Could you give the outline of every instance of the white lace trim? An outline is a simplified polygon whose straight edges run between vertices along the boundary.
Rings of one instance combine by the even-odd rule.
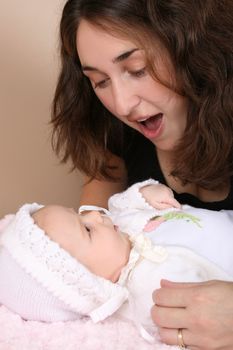
[[[155,184],[159,182],[152,179],[148,180],[134,184],[125,191],[114,195],[110,198],[108,203],[109,205],[110,216],[114,224],[118,225],[120,230],[130,235],[130,236],[137,235],[142,232],[145,226],[152,218],[156,216],[160,216],[166,213],[179,210],[176,208],[171,208],[160,210],[156,209],[149,204],[145,199],[139,190],[145,186]]]
[[[158,181],[156,181],[152,179],[148,179],[148,180],[141,182],[136,183],[123,192],[119,193],[116,194],[110,197],[108,204],[109,210],[110,210],[112,214],[116,209],[120,208],[121,209],[127,209],[131,208],[138,209],[150,209],[148,210],[154,209],[145,199],[139,190],[143,187],[154,184],[158,184]]]

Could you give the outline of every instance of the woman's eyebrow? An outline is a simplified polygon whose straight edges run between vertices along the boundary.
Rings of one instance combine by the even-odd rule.
[[[139,48],[136,48],[132,49],[128,51],[122,53],[118,56],[113,59],[112,62],[114,63],[118,63],[123,61],[130,57],[133,53],[139,50]],[[98,71],[100,70],[96,68],[91,66],[85,65],[83,65],[82,68],[83,71],[96,71],[100,72],[102,71]]]
[[[139,50],[138,48],[133,48],[135,49],[132,49],[121,54],[112,60],[113,63],[118,63],[123,61],[130,57],[133,53]]]

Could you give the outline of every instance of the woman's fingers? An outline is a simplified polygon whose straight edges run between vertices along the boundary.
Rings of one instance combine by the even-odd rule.
[[[156,305],[171,307],[186,307],[190,304],[191,300],[195,299],[200,291],[201,287],[205,288],[212,285],[214,281],[200,282],[196,282],[192,283],[188,282],[174,282],[162,279],[160,283],[161,283],[161,288],[154,291],[152,296],[153,300]]]
[[[233,282],[215,281],[211,281],[199,283],[175,283],[164,280],[160,283],[162,287],[154,292],[153,297],[155,303],[151,311],[152,319],[159,328],[162,340],[167,344],[177,345],[177,334],[179,328],[183,329],[182,333],[185,343],[189,349],[202,350],[232,350],[233,340],[233,306]]]
[[[162,287],[173,288],[189,288],[191,287],[204,285],[212,283],[212,281],[198,282],[174,282],[169,280],[163,279],[162,278],[160,282],[161,286],[162,289]]]
[[[188,320],[187,319],[187,314],[185,308],[175,308],[163,307],[155,305],[154,305],[151,311],[151,315],[153,320],[156,324],[159,327],[172,328],[176,328],[176,329],[180,328],[184,328],[187,324]]]
[[[159,331],[159,333],[161,341],[169,345],[178,345],[178,329],[174,329],[160,328]],[[185,329],[182,329],[182,332],[183,342],[185,345],[186,346],[191,345],[189,332]]]
[[[160,338],[162,342],[168,345],[179,345],[178,334],[178,329],[174,329],[160,328],[159,331]],[[196,344],[193,338],[192,333],[187,329],[181,329],[183,342],[186,347],[191,350],[199,350],[204,349],[200,346],[202,345],[196,345],[201,343],[201,339],[196,339]]]
[[[177,288],[161,288],[154,291],[152,297],[155,304],[160,306],[173,307],[186,307],[189,303],[192,292],[190,289],[190,293],[186,288],[185,290]]]

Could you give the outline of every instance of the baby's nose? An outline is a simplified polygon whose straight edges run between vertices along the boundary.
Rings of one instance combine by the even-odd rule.
[[[92,220],[93,220],[99,223],[102,223],[103,219],[102,220],[102,216],[99,211],[92,211],[87,214]]]

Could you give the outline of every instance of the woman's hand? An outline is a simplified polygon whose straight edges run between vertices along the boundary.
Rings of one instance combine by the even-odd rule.
[[[217,281],[211,281],[199,283],[178,283],[162,280],[160,289],[154,291],[153,295],[154,305],[152,309],[152,319],[159,328],[159,331],[162,341],[171,345],[178,345],[177,337],[178,333],[178,329],[182,329],[183,342],[188,349],[199,350],[233,350],[233,282]]]

